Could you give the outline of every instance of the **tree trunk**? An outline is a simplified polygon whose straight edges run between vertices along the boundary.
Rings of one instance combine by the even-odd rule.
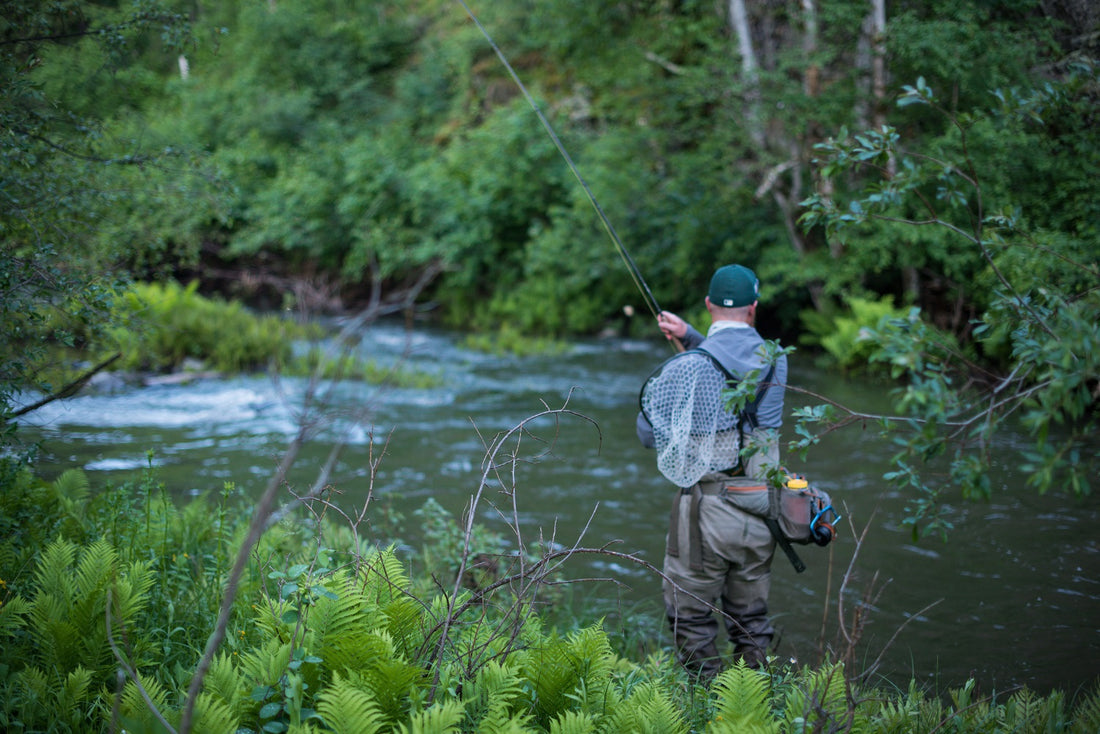
[[[745,87],[744,121],[751,140],[757,147],[762,149],[766,142],[760,110],[760,100],[758,64],[752,41],[751,28],[744,0],[729,0],[729,22],[738,43],[738,50],[741,60],[741,77]]]

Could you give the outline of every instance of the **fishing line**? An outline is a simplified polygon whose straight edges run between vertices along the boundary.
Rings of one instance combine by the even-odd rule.
[[[656,319],[662,310],[642,276],[638,267],[621,241],[607,217],[549,122],[505,56],[464,0],[457,0],[486,39],[525,97],[567,164],[570,170],[580,184],[588,199],[598,215],[603,226],[615,245],[617,250],[627,267],[635,284],[653,315]]]

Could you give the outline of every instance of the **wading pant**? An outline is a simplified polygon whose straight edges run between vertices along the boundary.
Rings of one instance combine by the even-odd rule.
[[[768,618],[767,602],[770,586],[770,569],[776,543],[764,521],[735,507],[722,497],[721,481],[704,481],[679,496],[674,507],[664,563],[664,601],[680,661],[689,671],[703,679],[713,678],[724,668],[717,644],[718,622],[712,606],[722,610],[735,658],[753,667],[763,667],[774,630]]]

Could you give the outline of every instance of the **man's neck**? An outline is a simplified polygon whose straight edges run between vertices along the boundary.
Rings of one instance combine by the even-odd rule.
[[[750,328],[751,324],[743,321],[735,320],[717,320],[712,323],[707,332],[707,337],[725,329],[736,328]]]

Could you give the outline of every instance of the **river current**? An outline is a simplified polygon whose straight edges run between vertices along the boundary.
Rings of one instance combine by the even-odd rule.
[[[904,521],[908,497],[885,486],[892,447],[868,427],[850,427],[827,438],[804,458],[787,455],[786,464],[828,491],[844,516],[839,539],[827,548],[796,546],[809,570],[798,575],[780,551],[775,556],[771,605],[779,633],[776,655],[814,663],[822,639],[836,651],[845,648],[838,620],[850,631],[856,609],[863,601],[855,666],[863,669],[878,660],[877,675],[903,687],[911,677],[939,693],[974,677],[986,692],[1020,686],[1073,693],[1100,677],[1100,501],[1095,495],[1080,499],[1058,490],[1039,497],[1017,468],[1026,438],[1006,428],[998,442],[990,502],[965,502],[952,495],[949,539],[915,538]],[[458,516],[481,484],[487,445],[527,420],[524,433],[503,446],[498,461],[518,452],[518,460],[502,481],[515,488],[515,509],[493,478],[478,509],[478,521],[503,534],[508,528],[495,508],[518,515],[525,538],[550,537],[563,546],[608,547],[660,567],[672,493],[633,433],[642,380],[671,352],[659,341],[613,339],[576,342],[560,355],[499,356],[464,349],[455,333],[381,325],[362,334],[362,354],[380,364],[398,364],[436,376],[434,387],[397,389],[345,383],[327,393],[331,408],[290,475],[290,485],[304,492],[335,441],[346,444],[329,482],[349,506],[361,505],[369,490],[411,516],[430,497]],[[139,477],[152,457],[159,478],[178,497],[219,489],[229,480],[248,493],[262,492],[301,418],[306,381],[260,375],[143,386],[105,382],[69,400],[54,402],[28,416],[21,431],[44,447],[39,469],[45,474],[83,467],[96,485]],[[643,629],[661,630],[660,580],[643,566],[596,555],[571,560],[571,575],[610,579],[588,584],[582,594],[610,599]],[[790,383],[866,412],[884,410],[887,388],[819,372],[794,353]],[[788,410],[810,401],[789,393]],[[386,449],[372,479],[370,462]]]

